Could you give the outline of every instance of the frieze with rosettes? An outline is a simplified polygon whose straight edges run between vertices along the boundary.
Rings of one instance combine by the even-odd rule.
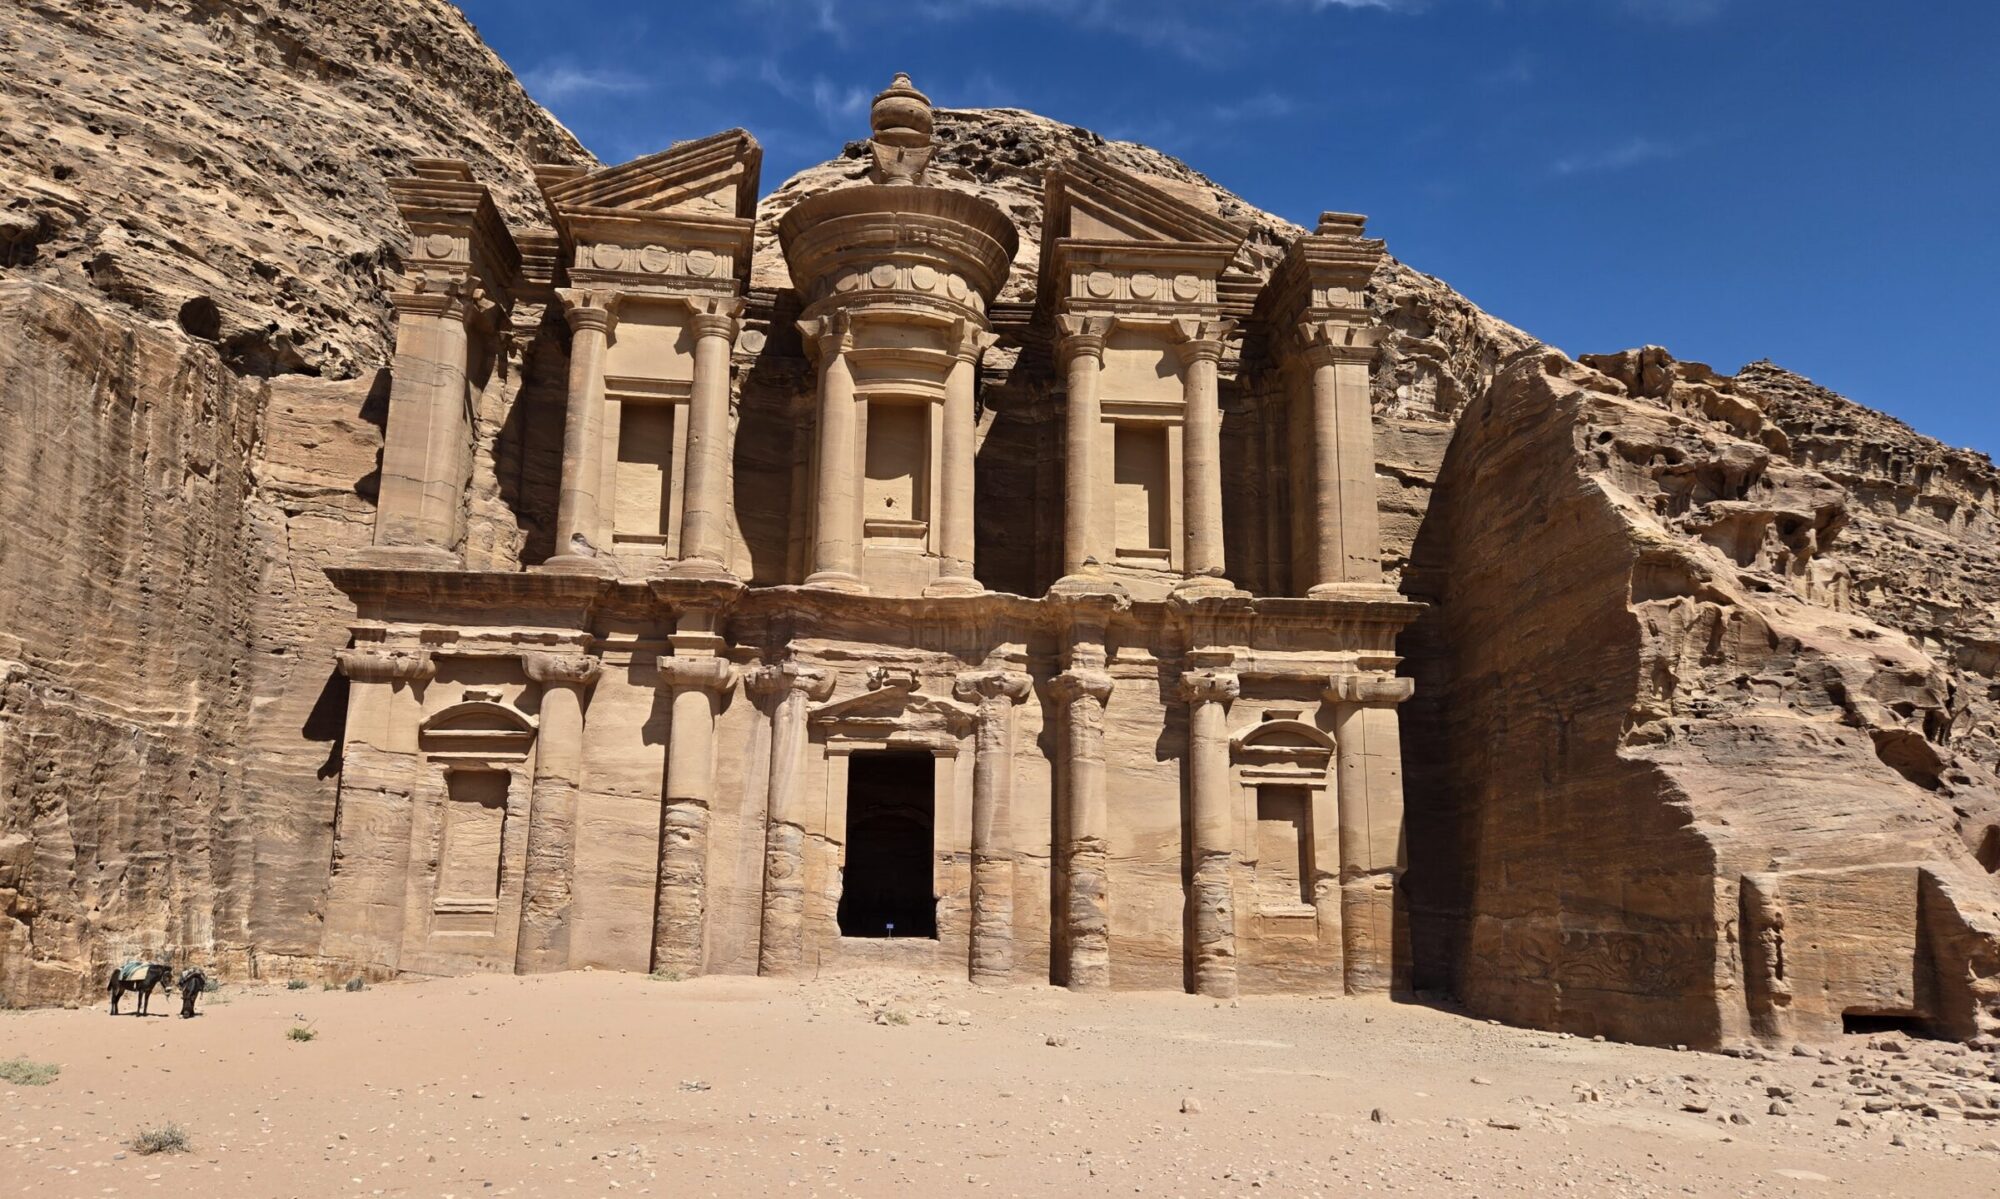
[[[1213,304],[1218,303],[1218,288],[1214,279],[1190,273],[1165,274],[1142,270],[1128,271],[1095,269],[1070,273],[1070,298],[1101,302],[1129,302],[1160,305]]]
[[[905,293],[935,297],[983,313],[985,309],[985,299],[962,275],[924,263],[913,264],[885,261],[852,265],[832,272],[818,284],[813,299],[852,295],[868,291]]]
[[[572,267],[577,270],[621,273],[635,275],[723,281],[732,278],[736,264],[732,255],[705,248],[684,249],[651,244],[633,247],[609,243],[595,243],[576,246]]]

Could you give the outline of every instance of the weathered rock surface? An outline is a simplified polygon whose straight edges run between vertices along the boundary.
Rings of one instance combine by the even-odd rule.
[[[95,988],[95,967],[132,953],[179,949],[248,969],[252,955],[315,954],[345,692],[330,663],[353,611],[318,566],[369,537],[391,319],[382,291],[399,266],[403,235],[383,182],[418,156],[447,154],[475,161],[507,205],[525,214],[533,160],[587,158],[448,4],[355,0],[106,4],[53,0],[14,5],[0,24],[0,313],[0,419],[7,465],[0,487],[0,925],[0,1000],[45,1003]]]
[[[1652,348],[1571,363],[1401,262],[1386,261],[1369,298],[1385,329],[1375,388],[1384,563],[1437,609],[1402,644],[1419,689],[1405,711],[1418,981],[1456,989],[1484,1014],[1640,1039],[1690,1043],[1822,1031],[1850,1006],[1984,1028],[1978,1012],[1940,1010],[1944,992],[1992,994],[2000,853],[2000,476],[1983,456],[1952,450],[1766,363],[1726,378]],[[134,951],[172,947],[249,968],[256,956],[316,954],[345,688],[331,664],[352,611],[318,568],[368,538],[391,328],[384,291],[401,264],[401,233],[383,181],[430,154],[466,159],[518,226],[543,223],[528,164],[589,159],[443,0],[201,0],[128,4],[27,0],[1,22],[0,165],[0,677],[0,998],[47,1002],[91,989],[96,966]],[[1002,304],[1032,301],[1044,172],[1083,151],[1170,182],[1255,229],[1234,270],[1261,278],[1301,229],[1250,207],[1173,158],[1016,110],[942,111],[932,181],[992,199],[1024,236]],[[487,567],[539,559],[545,521],[520,498],[547,467],[522,448],[561,424],[539,401],[555,377],[506,388],[479,421],[470,558]],[[754,287],[787,285],[775,224],[799,200],[862,177],[859,142],[764,200]],[[1788,1000],[1773,1004],[1769,957],[1789,947]]]

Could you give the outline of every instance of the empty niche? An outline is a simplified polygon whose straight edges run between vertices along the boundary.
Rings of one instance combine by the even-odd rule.
[[[671,485],[674,438],[674,410],[672,405],[626,401],[620,405],[614,531],[619,539],[646,542],[660,542],[670,526]]]
[[[446,911],[493,911],[497,903],[509,773],[497,770],[452,770],[447,773],[447,795],[437,888],[438,907]]]
[[[1257,788],[1256,835],[1257,866],[1256,879],[1260,907],[1289,909],[1312,903],[1308,887],[1312,874],[1309,797],[1303,786],[1262,785]]]
[[[1114,427],[1114,519],[1115,553],[1122,557],[1160,558],[1168,553],[1168,504],[1167,435],[1165,427],[1119,424]]]
[[[910,535],[928,516],[929,405],[917,403],[878,402],[869,404],[866,433],[864,515],[868,533],[879,535]]]

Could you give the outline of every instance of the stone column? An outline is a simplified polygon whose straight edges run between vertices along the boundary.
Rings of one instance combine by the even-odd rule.
[[[658,686],[669,693],[670,723],[654,930],[653,969],[698,973],[703,965],[706,867],[713,780],[714,723],[718,699],[735,682],[736,667],[713,655],[677,655],[659,659]]]
[[[1218,365],[1224,341],[1233,328],[1233,322],[1183,318],[1175,321],[1176,348],[1183,367],[1183,473],[1184,571],[1188,584],[1200,587],[1229,586],[1225,578],[1221,472],[1221,419],[1218,384]]]
[[[1066,375],[1064,574],[1074,577],[1105,563],[1109,555],[1100,543],[1096,504],[1098,485],[1096,466],[1101,429],[1098,389],[1105,341],[1111,326],[1111,318],[1066,316],[1059,318],[1062,334],[1058,350]]]
[[[601,537],[601,496],[604,401],[604,364],[610,337],[616,325],[619,293],[605,290],[558,289],[572,334],[556,529],[556,551],[547,564],[553,567],[593,570],[608,566],[595,558],[611,547],[594,543]]]
[[[1398,884],[1405,866],[1400,746],[1396,705],[1411,695],[1411,680],[1384,676],[1334,675],[1324,695],[1333,708],[1340,857],[1341,914],[1345,985],[1349,994],[1390,991],[1403,985],[1408,963],[1407,932],[1396,919],[1401,903]]]
[[[941,535],[942,573],[926,590],[927,595],[977,594],[985,590],[975,577],[975,457],[976,439],[975,388],[978,358],[997,339],[968,320],[958,320],[953,330],[953,362],[946,379],[942,419]]]
[[[689,424],[680,542],[681,562],[697,573],[727,572],[728,550],[728,506],[733,470],[729,417],[730,395],[730,357],[735,342],[742,303],[739,299],[695,301],[691,324],[694,337],[694,374],[688,410]]]
[[[1380,584],[1381,574],[1369,368],[1374,352],[1370,331],[1331,321],[1307,323],[1299,328],[1311,374],[1313,492],[1311,514],[1315,524],[1315,562],[1309,596],[1321,597],[1340,591],[1345,584]]]
[[[365,645],[337,651],[337,668],[350,682],[332,870],[329,879],[322,952],[333,959],[397,968],[399,959],[406,903],[419,723],[422,718],[421,687],[434,677],[436,667],[430,651]]]
[[[1188,763],[1191,822],[1192,881],[1189,896],[1189,924],[1196,993],[1225,999],[1237,993],[1236,954],[1233,903],[1234,812],[1231,799],[1230,752],[1226,706],[1240,694],[1240,680],[1234,672],[1201,670],[1182,676],[1182,695],[1190,705]]]
[[[805,758],[808,744],[807,715],[809,702],[827,699],[835,683],[832,672],[791,662],[757,668],[745,682],[759,701],[774,700],[759,958],[759,974],[784,977],[798,972],[801,957],[805,879],[804,847],[806,838]]]
[[[569,967],[570,914],[573,885],[577,796],[582,782],[583,698],[600,673],[599,660],[584,653],[529,652],[522,657],[526,677],[542,686],[523,878],[523,894],[515,968],[519,974],[559,971]]]
[[[845,355],[851,336],[847,314],[837,313],[798,324],[818,367],[817,481],[812,569],[805,584],[859,593],[867,590],[859,575],[861,545],[860,492],[858,473],[856,393],[853,376]]]
[[[970,975],[972,982],[989,985],[1004,984],[1011,979],[1014,961],[1014,853],[1011,835],[1015,706],[1029,695],[1033,681],[1023,672],[987,669],[958,677],[953,692],[960,700],[977,701],[971,837],[972,872],[971,899],[972,915]]]
[[[1109,823],[1105,792],[1104,714],[1114,684],[1108,672],[1087,668],[1072,668],[1051,681],[1050,695],[1062,712],[1064,791],[1066,799],[1066,836],[1063,851],[1066,961],[1065,981],[1070,990],[1107,990],[1111,982],[1108,943],[1108,863]]]
[[[477,286],[465,281],[429,282],[422,290],[391,294],[398,322],[373,545],[368,557],[386,564],[449,567],[458,565],[464,491],[468,481],[472,434],[468,372],[471,341],[467,325],[484,320],[493,307]]]

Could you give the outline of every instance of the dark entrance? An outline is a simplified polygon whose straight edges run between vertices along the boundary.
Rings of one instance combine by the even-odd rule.
[[[842,935],[851,937],[937,937],[933,881],[935,805],[932,756],[925,753],[880,751],[854,753],[849,764],[845,867],[837,920]]]

